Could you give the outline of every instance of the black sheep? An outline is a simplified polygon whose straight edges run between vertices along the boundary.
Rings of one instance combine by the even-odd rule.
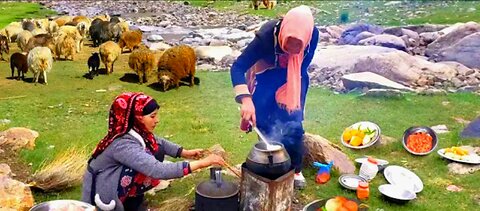
[[[8,56],[9,52],[8,39],[6,36],[0,35],[0,52],[1,60],[6,60],[3,57],[3,52],[5,52]]]
[[[16,67],[18,74],[17,80],[24,79],[24,74],[27,73],[28,69],[27,56],[21,53],[15,52],[17,53],[12,54],[10,58],[10,66],[11,68],[12,78],[14,78],[14,70]]]
[[[97,22],[96,24],[92,24],[89,29],[91,40],[92,38],[93,43],[93,47],[98,47],[99,45],[112,39],[114,35],[113,34],[110,25],[109,26],[110,23],[106,21],[101,21],[103,22]]]
[[[99,73],[98,70],[100,66],[100,58],[99,53],[95,52],[96,53],[92,53],[92,54],[89,58],[87,63],[89,68],[89,75],[90,75],[92,79],[94,75],[98,76]]]

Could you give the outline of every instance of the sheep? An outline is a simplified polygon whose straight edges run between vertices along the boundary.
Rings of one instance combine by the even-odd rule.
[[[77,24],[82,23],[80,22],[91,23],[91,21],[88,17],[84,16],[77,16],[73,18],[72,21],[73,22]]]
[[[47,34],[38,34],[40,35],[36,35],[30,38],[26,46],[26,51],[28,52],[34,48],[39,46],[44,47],[48,47],[53,55],[55,52],[55,46],[54,41],[52,36]]]
[[[117,60],[121,53],[121,49],[115,42],[111,41],[107,41],[99,46],[99,50],[102,62],[104,63],[106,68],[107,74],[112,73],[113,73],[113,66],[116,60]]]
[[[4,34],[8,39],[9,37],[10,42],[15,42],[18,34],[23,31],[23,28],[17,24],[9,24],[3,29],[5,34]]]
[[[110,23],[106,21],[101,21],[91,25],[89,29],[90,36],[93,42],[93,46],[96,47],[101,44],[112,39],[114,35],[113,34],[111,29],[110,31]]]
[[[103,21],[108,21],[106,22],[110,21],[110,16],[107,14],[103,14],[105,15],[98,15],[93,18],[93,19],[97,19],[97,18],[102,20]]]
[[[55,21],[51,21],[50,23],[49,21],[48,30],[47,28],[48,33],[52,34],[58,31],[59,27],[58,25]]]
[[[50,23],[48,19],[44,18],[45,19],[38,19],[34,20],[34,22],[37,28],[44,29],[42,30],[48,31],[49,25]]]
[[[85,38],[88,33],[88,30],[90,26],[89,27],[88,23],[84,22],[79,22],[81,23],[78,23],[76,27],[79,32],[81,36]]]
[[[33,36],[31,32],[27,30],[25,30],[23,31],[17,35],[17,37],[16,41],[18,46],[22,52],[26,52],[27,51],[26,47],[29,40]]]
[[[71,59],[71,61],[73,61],[75,56],[76,50],[76,42],[72,37],[65,35],[59,38],[56,43],[56,53],[57,59],[61,59],[59,58],[63,55],[67,60],[69,56]]]
[[[109,22],[112,23],[114,23],[115,24],[120,22],[120,18],[116,16],[112,17],[111,17]]]
[[[24,30],[33,31],[35,28],[36,30],[36,25],[33,20],[25,19],[22,22],[22,27]]]
[[[155,56],[153,52],[147,48],[139,48],[137,49],[136,49],[130,54],[128,62],[129,67],[135,71],[138,74],[139,78],[139,82],[140,84],[145,83],[148,81],[148,76],[152,75],[154,71],[157,64]]]
[[[121,29],[122,33],[129,31],[129,26],[128,22],[120,22],[116,24],[115,27],[119,27]]]
[[[56,38],[57,39],[61,36],[66,35],[71,37],[75,40],[77,53],[81,51],[83,47],[83,37],[80,33],[76,27],[72,26],[62,26],[62,28],[61,26],[55,35],[54,35]]]
[[[33,36],[40,34],[48,34],[48,32],[40,28],[37,28],[31,31],[31,32]]]
[[[50,49],[46,47],[34,47],[28,54],[27,61],[28,65],[28,69],[34,74],[34,80],[35,86],[38,82],[40,72],[41,74],[42,72],[45,85],[49,84],[48,83],[47,81],[47,77],[46,73],[50,71],[52,67],[53,61],[53,59],[52,54]]]
[[[179,45],[166,50],[160,58],[158,62],[158,70],[157,77],[158,75],[158,80],[163,86],[163,91],[165,91],[172,86],[179,87],[179,83],[181,79],[188,77],[190,83],[189,85],[191,88],[194,84],[194,80],[196,63],[196,56],[194,50],[190,47],[186,45]]]
[[[54,20],[57,24],[60,27],[64,25],[69,22],[71,22],[73,18],[70,16],[62,16]]]
[[[9,50],[8,39],[6,36],[0,35],[0,54],[1,60],[6,60],[3,57],[3,53],[4,51],[7,55],[9,54]]]
[[[17,71],[18,75],[17,80],[24,79],[24,75],[28,72],[28,69],[27,56],[21,53],[15,52],[17,53],[12,54],[10,58],[10,66],[11,70],[12,78],[14,78],[14,71],[16,67]]]
[[[100,58],[99,53],[95,52],[89,57],[87,64],[89,68],[89,74],[92,79],[94,75],[98,76],[99,72],[98,70],[100,66]]]
[[[266,8],[267,9],[271,9],[269,10],[273,9],[273,8],[276,4],[277,3],[276,0],[261,0],[263,3],[263,4]],[[256,0],[252,0],[251,7],[252,7],[256,10],[258,10],[259,4],[260,6],[260,0]]]
[[[134,31],[129,31],[122,34],[119,41],[119,45],[122,50],[122,54],[123,52],[123,48],[126,47],[131,51],[133,50],[135,46],[137,46],[141,43],[142,39],[142,35],[143,33],[139,30],[132,30]]]

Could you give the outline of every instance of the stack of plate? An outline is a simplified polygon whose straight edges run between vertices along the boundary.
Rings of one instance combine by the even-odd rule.
[[[386,184],[379,186],[379,190],[384,196],[393,201],[400,202],[405,202],[416,198],[416,193],[423,191],[423,183],[417,175],[411,171],[403,167],[399,166],[387,166],[384,171],[384,175],[386,179],[390,184]]]

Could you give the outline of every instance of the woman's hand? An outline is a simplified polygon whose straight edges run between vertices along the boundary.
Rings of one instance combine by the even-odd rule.
[[[192,159],[196,159],[196,160],[200,158],[201,158],[202,155],[204,151],[203,149],[198,149],[186,150],[184,149],[181,154],[182,159],[183,158]]]
[[[198,169],[208,167],[212,165],[217,165],[224,166],[225,164],[225,163],[224,159],[220,156],[213,154],[211,154],[205,158],[202,159],[197,161],[190,162],[190,168],[193,172],[194,171]]]
[[[247,121],[251,121],[255,127],[256,123],[256,119],[255,110],[254,104],[251,97],[243,97],[241,101],[242,101],[242,105],[241,107],[240,114],[243,120],[249,122]]]

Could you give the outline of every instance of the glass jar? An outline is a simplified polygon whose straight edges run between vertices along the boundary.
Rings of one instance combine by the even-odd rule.
[[[357,188],[357,198],[360,200],[367,200],[369,197],[369,183],[367,182],[360,181]]]
[[[378,172],[378,162],[373,158],[369,157],[366,162],[363,162],[360,168],[359,175],[361,177],[369,181],[373,179],[376,175]]]

